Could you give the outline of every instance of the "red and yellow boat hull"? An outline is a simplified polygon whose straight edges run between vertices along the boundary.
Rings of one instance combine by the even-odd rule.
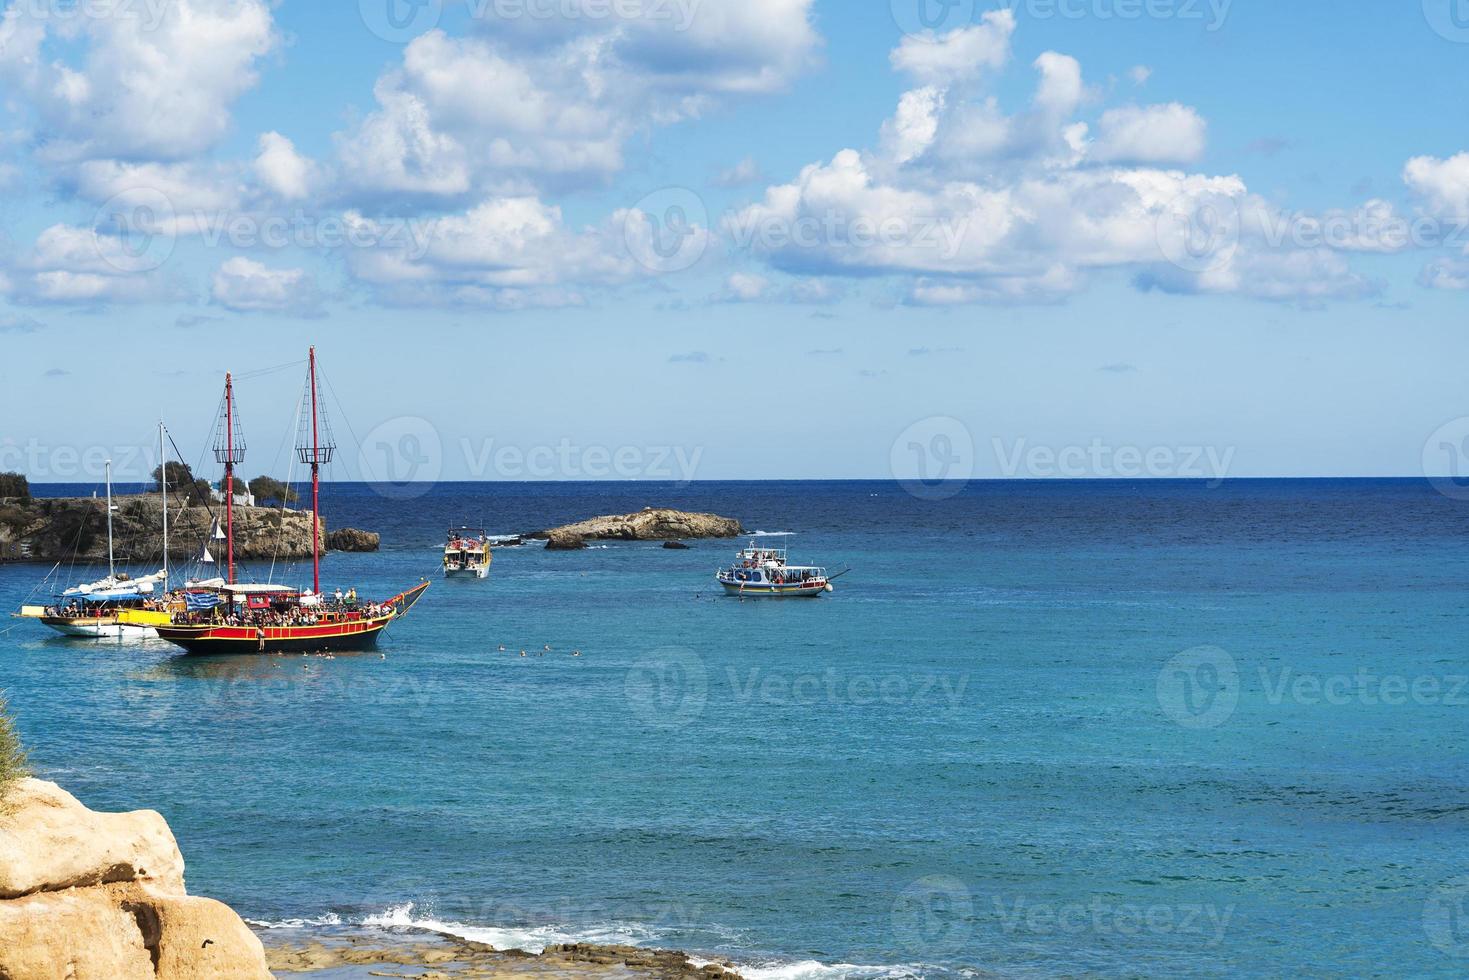
[[[408,611],[428,587],[429,582],[424,582],[384,603],[390,611],[374,617],[342,618],[310,625],[274,626],[247,626],[174,624],[156,627],[159,637],[184,648],[191,655],[224,655],[353,651],[370,649],[384,630]]]

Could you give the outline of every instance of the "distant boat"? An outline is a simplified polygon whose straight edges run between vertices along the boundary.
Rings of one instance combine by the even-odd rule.
[[[486,578],[493,559],[488,534],[482,529],[463,527],[449,530],[444,550],[443,561],[444,574],[446,578],[461,577]]]
[[[106,510],[108,573],[105,578],[67,588],[49,605],[24,605],[17,615],[22,618],[31,618],[65,636],[80,638],[136,640],[157,638],[157,626],[170,620],[165,608],[168,573],[168,509],[166,475],[167,456],[163,451],[165,428],[159,422],[160,490],[162,497],[163,550],[162,569],[156,573],[135,577],[118,571],[114,555],[111,461],[106,461]]]
[[[728,594],[744,597],[788,598],[793,597],[816,597],[835,590],[824,567],[788,564],[788,548],[762,543],[769,538],[789,538],[790,534],[764,534],[751,539],[746,547],[738,552],[734,564],[718,571],[715,577]]]
[[[298,460],[312,469],[313,588],[310,592],[277,583],[236,583],[233,544],[234,466],[243,460],[244,444],[235,409],[231,375],[227,374],[215,445],[216,460],[224,465],[225,539],[225,577],[189,584],[172,606],[170,623],[157,627],[158,635],[194,654],[241,654],[359,650],[371,647],[386,628],[407,613],[429,586],[427,580],[383,602],[359,601],[354,590],[328,597],[321,593],[319,535],[319,466],[330,462],[335,448],[327,430],[325,442],[321,438],[315,348],[310,349],[308,374],[309,416],[303,412],[303,432],[297,447]]]

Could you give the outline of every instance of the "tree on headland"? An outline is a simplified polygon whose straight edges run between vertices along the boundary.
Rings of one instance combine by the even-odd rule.
[[[195,477],[189,465],[180,461],[169,461],[163,466],[155,467],[151,474],[154,491],[160,489],[162,475],[166,469],[169,493],[177,495],[188,494],[192,489],[192,498],[202,501],[209,501],[213,486],[207,480]]]
[[[30,494],[27,477],[18,473],[9,472],[0,474],[0,498],[12,498],[30,499]]]
[[[299,498],[297,492],[289,485],[266,475],[261,475],[249,481],[249,491],[254,495],[257,504],[264,504],[268,502],[287,504],[296,502]]]
[[[30,774],[27,764],[27,754],[11,719],[4,698],[0,696],[0,800],[4,797],[14,782]]]

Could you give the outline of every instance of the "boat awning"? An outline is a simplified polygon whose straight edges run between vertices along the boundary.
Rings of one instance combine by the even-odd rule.
[[[265,594],[296,594],[300,591],[293,587],[277,584],[241,584],[237,583],[214,587],[218,590],[236,595]]]

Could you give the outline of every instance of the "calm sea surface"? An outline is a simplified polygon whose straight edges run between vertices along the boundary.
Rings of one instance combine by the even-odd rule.
[[[918,499],[893,483],[443,484],[405,501],[352,484],[324,488],[328,522],[382,531],[381,554],[329,556],[323,581],[385,598],[431,576],[429,593],[372,654],[326,658],[183,659],[169,645],[68,642],[24,621],[0,623],[0,676],[38,769],[98,809],[153,807],[166,815],[187,857],[189,886],[279,930],[424,925],[528,947],[573,936],[672,946],[739,962],[757,977],[1004,976],[1462,975],[1469,955],[1469,507],[1411,480],[1229,483],[975,484],[943,500]],[[719,512],[766,531],[797,531],[792,557],[852,570],[820,601],[745,602],[716,595],[711,575],[735,543],[698,541],[688,552],[627,543],[578,553],[501,549],[487,582],[439,581],[437,548],[450,521],[519,531],[651,504]],[[0,608],[17,609],[47,571],[41,566],[0,566]],[[309,565],[276,570],[276,580],[309,582]]]

